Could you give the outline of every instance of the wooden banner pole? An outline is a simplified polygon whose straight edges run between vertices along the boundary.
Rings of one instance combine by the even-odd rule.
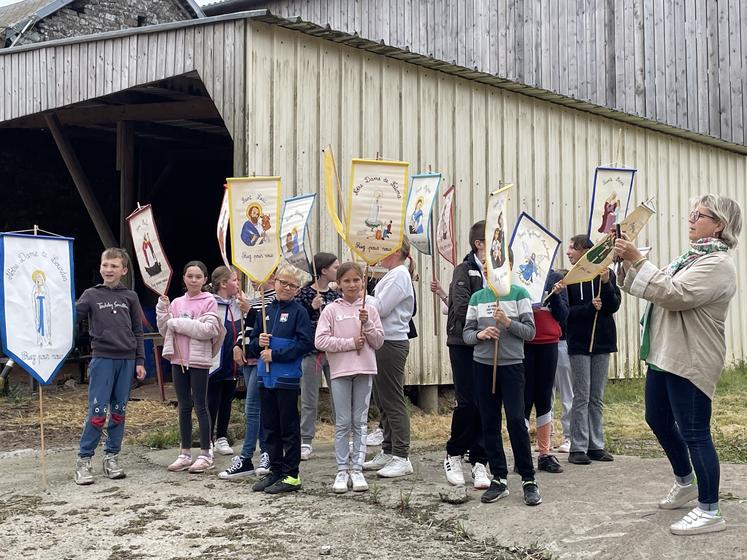
[[[593,352],[593,348],[595,339],[595,334],[596,328],[599,312],[599,310],[596,310],[594,318],[593,323],[591,334],[589,349],[589,353]],[[596,297],[599,298],[601,295],[601,290],[602,282],[600,277],[599,286]]]
[[[495,340],[493,356],[492,382],[492,394],[496,394],[497,372],[498,359],[499,349],[499,341]]]
[[[363,298],[362,305],[361,309],[365,309],[366,302],[367,288],[369,270],[369,266],[367,262],[365,269],[363,285]],[[361,322],[360,332],[360,336],[362,337],[364,328]],[[356,354],[360,354],[360,349],[358,349]]]
[[[430,246],[431,253],[432,279],[434,282],[439,280],[437,272],[437,260],[435,242],[436,238],[435,223],[433,219],[433,211],[431,211],[430,227],[431,239],[431,248]],[[434,291],[433,295],[434,315],[434,335],[438,338],[440,330],[440,312],[439,297]]]
[[[266,320],[267,320],[266,315],[266,309],[264,293],[264,285],[260,285],[261,312],[262,316],[262,331],[265,335],[267,333]],[[267,373],[271,372],[270,371],[270,363],[265,361],[265,368]]]
[[[40,458],[42,473],[42,485],[45,490],[48,486],[45,455],[45,441],[44,420],[43,397],[43,385],[39,382],[39,407],[40,429],[40,435],[41,447]]]

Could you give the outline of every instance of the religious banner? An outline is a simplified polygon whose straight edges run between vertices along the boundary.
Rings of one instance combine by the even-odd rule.
[[[509,184],[491,193],[488,202],[486,217],[486,227],[485,231],[487,280],[488,285],[497,297],[508,294],[511,288],[511,269],[508,254],[508,245],[506,229],[506,224],[509,223],[508,192],[513,185]]]
[[[561,242],[562,241],[527,213],[522,212],[517,221],[512,235],[510,244],[514,257],[514,266],[512,270],[512,283],[526,288],[531,297],[532,304],[541,304],[546,281]]]
[[[345,240],[346,234],[343,223],[344,217],[342,221],[339,216],[337,202],[335,199],[335,189],[337,186],[340,207],[343,208],[342,194],[331,146],[324,150],[324,172],[325,202],[328,213],[335,229],[340,237]]]
[[[19,364],[41,384],[46,385],[50,383],[63,365],[74,344],[75,302],[72,239],[63,237],[0,233],[0,261],[3,267],[0,279],[0,328],[3,352]]]
[[[126,218],[133,242],[135,255],[144,284],[151,290],[160,295],[165,295],[168,290],[173,273],[172,269],[163,249],[154,219],[151,205],[141,206]]]
[[[584,254],[568,272],[563,280],[563,284],[568,285],[592,280],[611,264],[613,257],[613,253],[615,236],[613,227],[613,232],[606,235]],[[656,212],[652,199],[641,204],[620,223],[621,233],[627,236],[630,241],[634,241],[649,220]]]
[[[283,257],[290,263],[304,271],[311,273],[311,268],[305,245],[307,225],[317,194],[313,193],[290,198],[285,200],[280,230],[281,246]]]
[[[431,231],[432,209],[441,180],[441,173],[427,173],[423,174],[412,175],[410,179],[408,201],[406,210],[407,236],[412,246],[422,253],[430,255],[432,251],[431,242]]]
[[[614,229],[615,217],[618,212],[621,218],[626,217],[636,169],[630,168],[596,167],[591,197],[589,222],[588,227],[588,234],[593,243],[598,241]]]
[[[227,256],[227,250],[226,245],[229,222],[229,210],[227,185],[224,185],[224,194],[221,205],[217,223],[217,240],[222,259],[225,266],[230,268],[230,263]]]
[[[232,261],[235,266],[257,283],[262,284],[270,277],[280,261],[281,253],[278,221],[280,217],[280,177],[248,177],[227,179],[228,186]]]
[[[395,252],[401,247],[404,237],[404,219],[408,188],[408,162],[353,159],[351,176],[350,195],[348,201],[348,217],[346,241],[353,252],[370,265],[374,265]]]
[[[454,234],[454,220],[453,203],[455,189],[453,185],[443,193],[443,203],[437,228],[436,235],[436,244],[439,254],[455,267],[457,257],[456,252],[456,246]]]

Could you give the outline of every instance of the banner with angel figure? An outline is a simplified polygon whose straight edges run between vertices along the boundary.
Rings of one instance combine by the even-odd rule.
[[[441,173],[425,173],[411,176],[406,214],[407,236],[413,246],[422,253],[430,255],[432,250],[431,245],[431,229],[432,209],[441,180]]]
[[[561,242],[562,241],[526,212],[521,212],[513,231],[510,244],[514,257],[514,266],[512,270],[512,282],[527,289],[530,295],[533,304],[542,303],[543,293],[547,277]]]
[[[370,265],[375,265],[401,247],[404,237],[404,220],[408,189],[408,173],[409,163],[396,161],[353,159],[347,217],[348,219],[346,241],[353,252]]]
[[[486,218],[485,238],[487,255],[486,254],[487,283],[496,296],[507,295],[511,290],[511,269],[508,254],[508,243],[507,224],[509,224],[508,192],[514,186],[510,184],[493,191],[489,197]]]
[[[436,244],[439,254],[455,267],[457,257],[456,252],[456,244],[454,234],[454,219],[453,204],[455,188],[453,185],[443,193],[443,204],[441,211],[436,233]]]
[[[3,267],[0,279],[0,328],[3,352],[21,366],[43,385],[49,385],[63,364],[74,343],[74,326],[75,314],[74,301],[73,238],[3,233],[0,236],[0,261]]]
[[[222,260],[225,266],[230,268],[230,263],[227,256],[227,249],[226,245],[229,222],[229,210],[227,185],[224,185],[224,194],[221,205],[217,223],[217,240]]]
[[[598,241],[614,229],[615,217],[619,212],[619,217],[626,217],[636,169],[628,168],[596,167],[595,175],[592,189],[588,230],[588,234],[593,243]]]
[[[313,193],[290,198],[285,200],[280,230],[281,248],[283,256],[288,262],[305,271],[311,273],[311,269],[305,243],[308,221],[317,195]]]
[[[164,295],[168,290],[173,273],[172,269],[163,249],[154,219],[151,205],[141,206],[126,218],[133,242],[135,255],[144,284],[151,290],[160,295]]]
[[[579,259],[568,272],[563,280],[564,285],[569,285],[592,280],[611,264],[613,259],[614,239],[614,233],[609,233],[600,240]],[[634,210],[621,222],[620,227],[622,234],[626,235],[630,241],[634,241],[656,211],[652,199],[641,204]]]
[[[279,230],[280,206],[280,177],[271,177],[227,178],[229,201],[229,206],[232,260],[235,266],[257,283],[264,283],[275,269],[281,258]]]

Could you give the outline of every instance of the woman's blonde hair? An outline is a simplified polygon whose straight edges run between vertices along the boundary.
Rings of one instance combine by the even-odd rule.
[[[738,237],[742,228],[742,209],[738,202],[730,198],[716,194],[708,193],[695,198],[690,201],[693,209],[700,205],[704,207],[718,219],[725,226],[720,233],[720,239],[731,249],[735,248],[738,243]]]
[[[220,287],[220,283],[229,281],[234,274],[238,274],[238,271],[233,267],[228,267],[224,265],[221,265],[214,270],[211,276],[211,290],[213,293],[217,293]]]

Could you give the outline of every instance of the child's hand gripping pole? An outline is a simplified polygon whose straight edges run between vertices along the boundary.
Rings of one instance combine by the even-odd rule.
[[[365,308],[366,303],[367,287],[368,278],[369,270],[369,266],[370,265],[366,264],[363,281],[363,299],[360,314],[361,327],[360,328],[360,334],[359,338],[364,339],[364,324],[367,320],[368,317]],[[359,356],[360,354],[361,347],[356,346],[356,351]],[[365,321],[363,317],[365,313]]]
[[[262,315],[262,335],[268,335],[266,327],[266,323],[267,319],[266,314],[266,307],[264,293],[264,286],[260,286],[261,313]],[[267,373],[271,372],[270,371],[270,362],[265,359],[265,368]],[[269,349],[269,341],[264,347],[265,349]]]

